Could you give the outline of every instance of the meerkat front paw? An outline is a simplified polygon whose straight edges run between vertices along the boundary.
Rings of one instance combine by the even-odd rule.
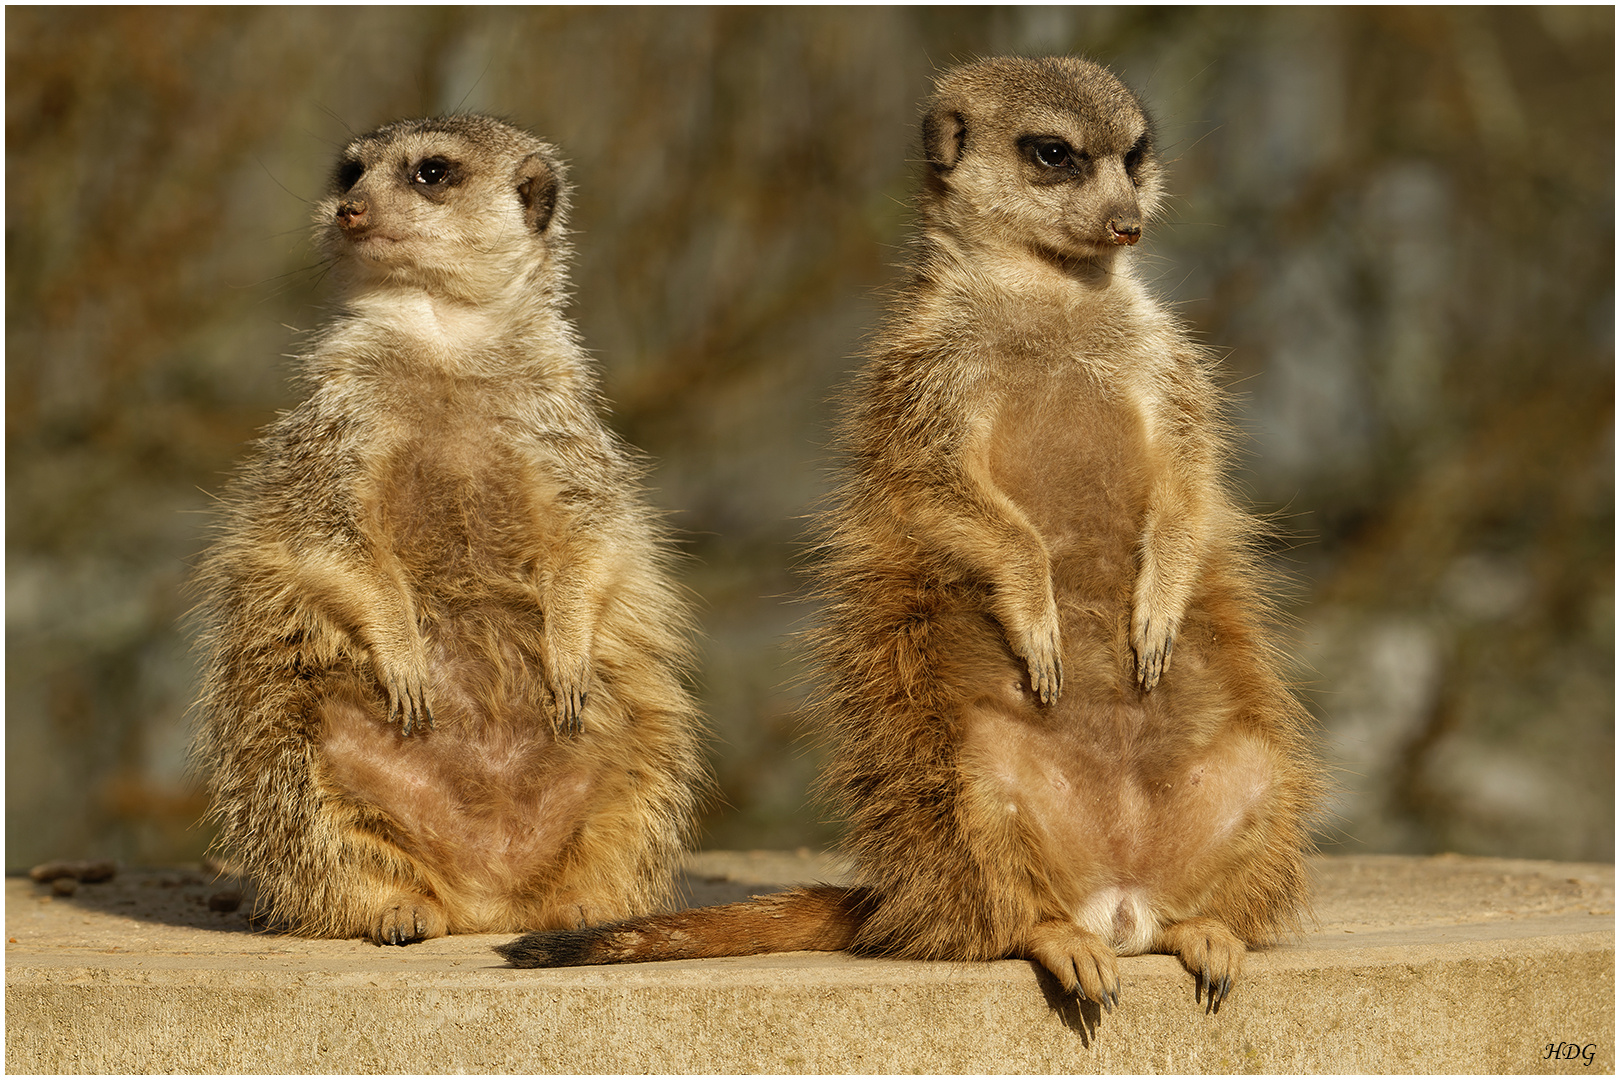
[[[567,736],[579,736],[584,730],[583,715],[589,698],[590,664],[588,655],[570,656],[554,648],[548,650],[547,669],[547,685],[552,701],[552,720],[556,731]]]
[[[1168,669],[1175,640],[1174,628],[1163,618],[1156,619],[1139,604],[1132,619],[1132,645],[1136,660],[1136,680],[1144,692],[1153,690]]]
[[[1079,994],[1110,1012],[1118,1003],[1121,991],[1115,951],[1097,935],[1064,920],[1052,920],[1035,925],[1029,932],[1021,953],[1025,958],[1038,962],[1055,976],[1066,991]]]
[[[419,728],[427,731],[435,725],[426,690],[430,677],[428,665],[422,649],[387,650],[373,649],[373,666],[388,703],[387,722],[391,725],[399,723],[402,735],[408,736]],[[390,657],[388,652],[404,652],[405,657]]]
[[[1155,951],[1170,952],[1177,956],[1189,972],[1198,978],[1195,1000],[1204,1000],[1208,1012],[1217,1012],[1230,993],[1234,981],[1241,970],[1246,950],[1244,943],[1224,923],[1212,918],[1192,918],[1169,926],[1161,931],[1155,944]]]
[[[1050,706],[1057,701],[1062,689],[1063,676],[1060,637],[1055,627],[1027,656],[1032,689],[1039,697],[1043,705]]]
[[[1029,632],[1010,642],[1013,649],[1027,664],[1031,688],[1043,705],[1050,706],[1056,702],[1061,692],[1063,677],[1061,632],[1054,604]]]
[[[1039,591],[1024,582],[1002,585],[996,615],[1002,623],[1008,644],[1013,653],[1027,665],[1031,689],[1042,705],[1050,706],[1056,702],[1061,692],[1063,678],[1061,625],[1049,578]]]
[[[445,935],[448,929],[447,919],[437,903],[420,896],[411,894],[399,894],[387,902],[372,924],[371,937],[374,943],[380,945],[403,945]]]

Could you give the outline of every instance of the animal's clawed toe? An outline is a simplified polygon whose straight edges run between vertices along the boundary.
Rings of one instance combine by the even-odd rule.
[[[1178,621],[1155,616],[1151,610],[1141,607],[1140,603],[1133,617],[1131,643],[1136,663],[1135,674],[1137,683],[1143,692],[1150,692],[1156,687],[1168,670],[1172,655]]]
[[[419,896],[398,896],[384,906],[373,925],[371,936],[374,943],[380,945],[404,945],[434,937],[443,936],[448,928],[444,915],[433,902]]]
[[[431,730],[435,723],[426,692],[426,673],[416,678],[393,675],[383,677],[384,690],[388,703],[387,722],[391,725],[398,724],[403,735],[408,736],[418,730]]]
[[[584,732],[584,713],[589,697],[588,693],[581,685],[558,689],[553,696],[557,732],[568,737],[577,737]]]
[[[1027,665],[1031,689],[1043,706],[1050,706],[1057,701],[1062,691],[1063,675],[1061,636],[1054,611],[1048,620],[1049,625],[1045,631],[1035,633],[1025,640],[1021,653]]]
[[[1240,973],[1246,950],[1244,943],[1224,924],[1217,920],[1208,918],[1194,918],[1171,926],[1162,931],[1156,947],[1176,954],[1190,973],[1196,976],[1195,1000],[1202,1002],[1210,1013],[1216,1012],[1229,996],[1236,977]]]
[[[1039,963],[1054,975],[1066,990],[1079,995],[1110,1012],[1119,1004],[1121,989],[1116,957],[1112,948],[1098,936],[1068,923],[1054,921],[1037,925],[1031,931],[1022,952],[1027,957]]]

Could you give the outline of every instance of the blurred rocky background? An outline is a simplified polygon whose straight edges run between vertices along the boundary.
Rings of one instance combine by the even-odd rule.
[[[1240,480],[1279,527],[1301,670],[1342,787],[1323,840],[1328,850],[1439,851],[1612,861],[1614,838],[1613,658],[1614,32],[1613,8],[1268,9],[954,8],[779,9],[9,8],[6,13],[6,866],[70,856],[149,862],[197,857],[207,842],[183,764],[193,664],[182,628],[182,580],[204,540],[210,498],[256,431],[292,401],[285,358],[328,300],[307,235],[309,208],[348,134],[406,115],[461,109],[495,111],[556,141],[574,164],[577,320],[601,364],[615,426],[657,460],[656,498],[676,515],[707,632],[701,681],[724,798],[705,819],[707,847],[825,845],[837,834],[805,794],[817,762],[800,726],[793,632],[809,615],[795,573],[806,515],[825,486],[827,405],[876,315],[875,295],[904,255],[919,103],[940,66],[996,52],[1082,52],[1115,66],[1157,113],[1177,201],[1136,252],[1202,337],[1223,354],[1249,438]]]

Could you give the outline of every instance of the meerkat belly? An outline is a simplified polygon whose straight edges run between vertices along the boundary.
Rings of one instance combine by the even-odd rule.
[[[321,779],[351,810],[353,825],[381,835],[461,893],[496,897],[527,885],[553,865],[599,797],[601,765],[579,748],[557,742],[546,725],[470,724],[463,717],[437,722],[430,731],[403,736],[396,725],[383,724],[373,704],[357,695],[333,694],[322,705]]]
[[[1089,716],[1085,725],[1049,723],[1011,710],[982,710],[968,729],[961,760],[976,805],[998,826],[1032,848],[1044,872],[1045,903],[1127,954],[1147,952],[1158,929],[1196,913],[1223,869],[1244,852],[1274,792],[1277,768],[1271,749],[1255,739],[1237,734],[1191,750],[1164,745],[1172,740],[1148,729],[1134,709],[1123,705],[1113,713]]]
[[[547,487],[511,450],[483,434],[486,426],[462,422],[429,432],[398,450],[376,470],[375,531],[391,551],[415,602],[431,675],[427,689],[434,725],[406,735],[384,715],[375,694],[334,692],[324,703],[321,748],[327,782],[356,807],[357,819],[469,892],[496,895],[524,885],[553,862],[598,800],[603,781],[597,756],[556,736],[548,715],[543,676],[544,615],[530,581],[549,541],[547,513],[537,504]]]
[[[961,760],[978,806],[1036,851],[1048,880],[1048,903],[1127,954],[1147,951],[1157,930],[1195,911],[1223,864],[1241,850],[1274,788],[1276,761],[1264,743],[1227,729],[1232,696],[1208,667],[1201,610],[1190,611],[1185,647],[1178,643],[1175,674],[1149,694],[1135,686],[1129,629],[1147,484],[1146,428],[1130,403],[1106,397],[1082,376],[1005,401],[994,430],[990,468],[997,482],[1040,533],[1049,553],[1063,637],[1064,685],[1059,701],[1043,707],[1027,692],[983,696],[969,708]]]

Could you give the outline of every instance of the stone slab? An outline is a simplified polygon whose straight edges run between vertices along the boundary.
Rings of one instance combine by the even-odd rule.
[[[1614,1072],[1614,867],[1455,857],[1343,856],[1315,860],[1317,922],[1301,940],[1251,955],[1232,998],[1214,1015],[1195,1004],[1193,981],[1171,957],[1122,958],[1123,1003],[1110,1015],[1074,1002],[1030,962],[920,963],[814,953],[539,971],[515,971],[489,949],[509,936],[467,935],[393,949],[352,941],[313,941],[254,931],[242,911],[211,911],[207,901],[224,887],[198,868],[131,870],[62,898],[21,876],[6,880],[6,1064],[8,1072],[1014,1073],[1185,1072]],[[726,902],[782,884],[844,879],[839,860],[803,851],[693,855],[682,883],[694,903]]]

